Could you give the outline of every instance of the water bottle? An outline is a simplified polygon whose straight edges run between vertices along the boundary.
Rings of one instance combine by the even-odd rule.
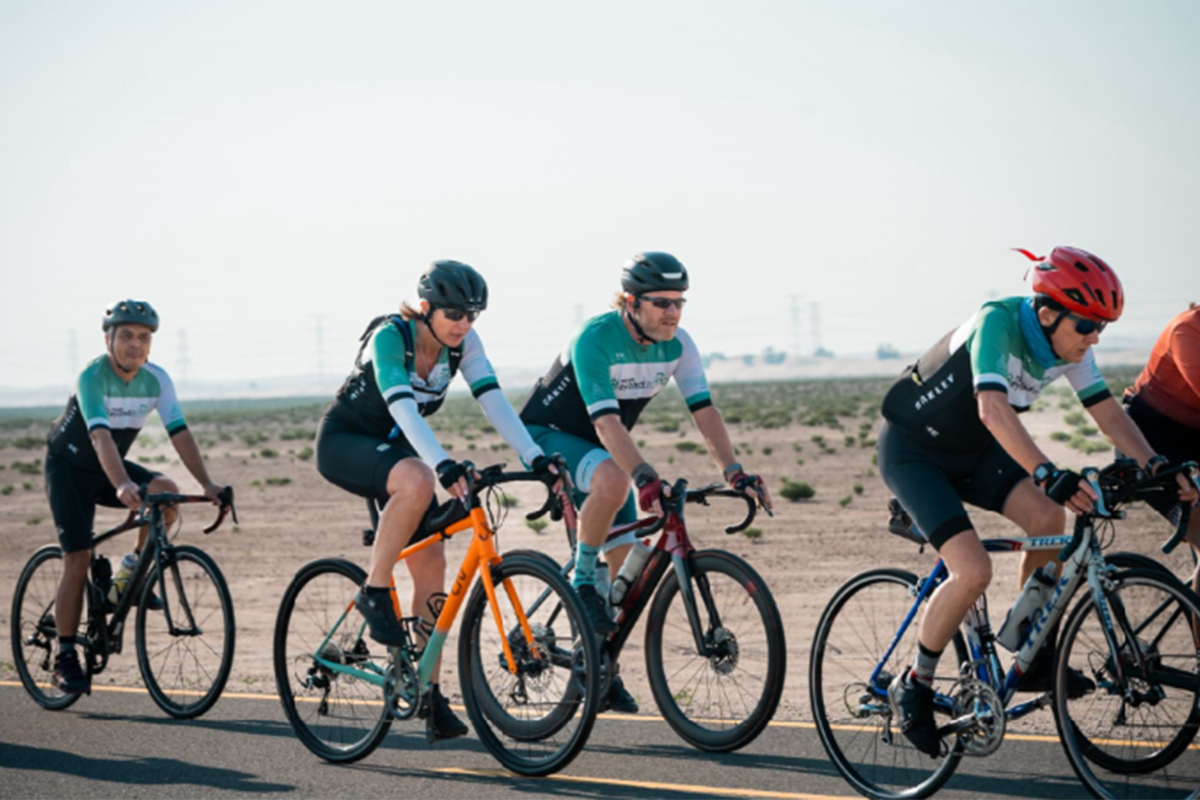
[[[610,604],[616,606],[620,604],[630,588],[639,578],[653,550],[642,541],[635,542],[612,585],[609,595]]]
[[[138,558],[132,553],[128,553],[124,557],[118,570],[112,581],[112,585],[108,595],[109,602],[114,606],[118,604],[121,596],[126,590],[136,568]]]
[[[106,597],[110,590],[112,578],[112,568],[110,560],[105,556],[99,555],[95,555],[91,566],[93,583],[99,592],[101,597]]]
[[[1057,582],[1054,565],[1047,564],[1037,570],[1029,577],[1013,607],[1010,611],[1005,623],[996,636],[996,642],[1010,651],[1018,651],[1027,636],[1032,615],[1048,601]]]

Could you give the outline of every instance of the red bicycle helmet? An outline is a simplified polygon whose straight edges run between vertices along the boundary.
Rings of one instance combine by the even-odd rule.
[[[1035,293],[1046,295],[1073,313],[1098,321],[1116,322],[1122,314],[1124,305],[1124,294],[1121,282],[1115,272],[1100,258],[1080,248],[1061,246],[1054,248],[1049,257],[1032,255],[1028,250],[1016,249],[1032,261],[1038,262],[1033,269],[1032,288]]]

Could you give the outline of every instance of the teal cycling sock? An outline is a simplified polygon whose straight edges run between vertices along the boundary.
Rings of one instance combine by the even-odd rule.
[[[586,544],[581,541],[577,544],[575,571],[572,584],[576,588],[583,586],[595,586],[596,566],[600,548]]]

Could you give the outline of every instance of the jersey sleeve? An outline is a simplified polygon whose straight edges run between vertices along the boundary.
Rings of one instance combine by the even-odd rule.
[[[468,383],[474,397],[479,399],[482,395],[500,388],[494,370],[487,357],[481,339],[473,328],[467,335],[463,343],[463,354],[459,369]]]
[[[170,436],[174,435],[185,430],[187,426],[177,395],[173,382],[166,371],[156,365],[148,363],[144,367],[155,377],[159,384],[159,392],[156,402],[156,409],[165,428]]]
[[[1064,374],[1084,407],[1090,407],[1112,396],[1111,392],[1108,388],[1096,362],[1093,350],[1089,347],[1081,363],[1070,365]]]
[[[1010,354],[1015,352],[1017,343],[1014,338],[1021,335],[1013,316],[1001,307],[988,305],[979,310],[968,348],[975,392],[988,391],[999,391],[1007,394],[1009,390],[1008,365]]]
[[[1200,315],[1193,314],[1189,321],[1176,326],[1171,335],[1169,345],[1169,352],[1174,363],[1183,380],[1198,399],[1200,396]]]
[[[581,397],[586,407],[590,419],[594,422],[602,416],[620,413],[620,407],[612,383],[610,372],[610,359],[598,328],[589,326],[584,328],[570,345],[570,358]]]
[[[97,362],[92,364],[81,373],[76,384],[76,395],[81,414],[89,433],[98,428],[110,429],[111,425],[105,403],[104,388]]]
[[[415,399],[406,362],[406,346],[401,333],[391,323],[380,326],[372,336],[367,349],[371,362],[376,383],[385,403],[394,417],[393,405],[406,398]]]
[[[701,409],[712,405],[711,395],[704,371],[702,361],[697,348],[690,336],[683,329],[678,329],[676,335],[682,346],[679,364],[674,376],[689,410],[693,414]]]

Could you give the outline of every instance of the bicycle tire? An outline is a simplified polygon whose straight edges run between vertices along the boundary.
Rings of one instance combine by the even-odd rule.
[[[298,738],[310,751],[329,762],[350,763],[371,754],[381,743],[390,729],[392,718],[380,687],[351,675],[339,673],[317,663],[315,656],[324,642],[323,659],[388,674],[392,667],[386,647],[371,640],[365,631],[365,621],[355,608],[348,608],[358,589],[367,581],[364,569],[344,559],[331,558],[314,561],[301,568],[288,586],[279,608],[274,635],[273,658],[277,690],[286,716]]]
[[[236,625],[231,594],[223,575],[213,559],[199,548],[183,545],[172,547],[159,562],[153,565],[142,585],[136,617],[136,646],[139,669],[152,699],[167,714],[178,719],[194,719],[207,712],[219,699],[231,672],[235,649]],[[163,607],[152,611],[150,600],[157,591]]]
[[[11,646],[17,672],[26,691],[37,704],[49,710],[62,710],[74,704],[81,695],[64,693],[55,686],[53,679],[53,662],[58,644],[54,613],[54,606],[62,574],[62,551],[58,545],[46,545],[35,552],[23,568],[15,587],[10,620]],[[88,611],[85,591],[85,598],[81,616],[81,626],[86,624]]]
[[[758,573],[740,557],[721,550],[694,552],[689,559],[697,610],[705,627],[704,639],[715,655],[698,653],[676,572],[671,571],[661,583],[652,604],[645,631],[645,657],[650,688],[659,709],[672,729],[691,746],[710,752],[733,752],[752,742],[768,725],[782,696],[786,672],[786,642],[781,616],[771,593]],[[709,592],[719,617],[720,626],[713,626],[702,593]]]
[[[872,686],[867,683],[911,610],[919,583],[917,576],[904,570],[885,568],[861,572],[839,588],[822,613],[814,638],[809,673],[810,706],[817,730],[827,754],[842,776],[860,793],[878,800],[905,800],[930,796],[948,781],[961,760],[962,744],[957,740],[936,760],[916,750],[893,725],[886,693],[893,677],[910,666],[917,652],[919,622],[914,617]],[[956,633],[953,643],[960,664],[966,660],[966,646],[961,633]]]
[[[1193,797],[1200,793],[1200,758],[1179,758],[1191,747],[1200,727],[1200,666],[1197,662],[1198,635],[1195,626],[1200,617],[1200,599],[1177,579],[1160,569],[1134,569],[1118,573],[1106,593],[1117,649],[1115,655],[1104,633],[1104,627],[1091,592],[1086,588],[1064,625],[1055,664],[1054,714],[1062,743],[1075,773],[1094,797]],[[1075,699],[1066,694],[1068,670],[1079,669],[1096,684],[1096,690]],[[1140,651],[1150,670],[1139,675],[1133,653]],[[1127,678],[1123,686],[1117,675],[1118,660]],[[1125,695],[1126,688],[1135,694],[1133,699]]]
[[[490,569],[505,630],[497,632],[494,615],[481,580],[476,583],[464,609],[459,639],[459,672],[464,704],[476,732],[484,746],[508,770],[526,776],[546,776],[567,767],[586,743],[600,707],[601,661],[596,637],[579,598],[555,565],[553,569],[541,558],[514,552]],[[535,599],[549,593],[536,611],[525,611],[535,638],[536,649],[528,647],[511,601],[514,594],[522,609],[532,609]],[[502,639],[507,638],[518,667],[516,676],[509,672]]]

